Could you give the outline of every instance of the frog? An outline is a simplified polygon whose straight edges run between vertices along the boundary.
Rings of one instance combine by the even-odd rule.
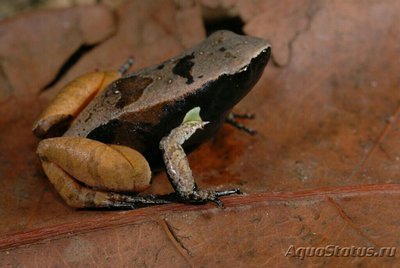
[[[203,204],[211,201],[222,207],[221,197],[241,193],[238,188],[218,191],[199,189],[193,177],[187,155],[201,144],[213,137],[225,122],[229,123],[254,135],[252,130],[239,123],[232,111],[233,107],[250,92],[262,75],[267,64],[271,53],[271,46],[263,39],[234,33],[225,29],[215,32],[200,43],[176,56],[161,63],[131,73],[127,73],[132,61],[127,62],[117,71],[97,71],[83,75],[66,85],[42,113],[33,125],[33,133],[41,139],[36,152],[46,175],[62,198],[69,206],[80,209],[135,209],[141,207],[178,202],[193,204]],[[151,184],[152,173],[165,169],[174,192],[163,195],[142,194]],[[252,118],[251,114],[243,117]]]

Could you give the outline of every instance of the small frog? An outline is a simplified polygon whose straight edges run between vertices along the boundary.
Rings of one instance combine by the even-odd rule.
[[[219,31],[214,33],[201,43],[185,52],[158,65],[146,68],[131,74],[124,74],[129,67],[129,63],[121,68],[119,72],[97,72],[86,74],[71,82],[58,94],[34,124],[33,131],[37,137],[46,138],[39,143],[37,151],[46,175],[68,205],[78,208],[133,208],[173,202],[202,203],[209,201],[222,205],[218,197],[239,193],[238,189],[222,191],[201,190],[196,186],[184,149],[188,152],[207,139],[214,135],[223,123],[227,121],[244,130],[252,131],[234,121],[231,110],[251,89],[261,76],[270,56],[270,46],[262,39],[234,34],[228,31]],[[164,166],[175,192],[165,196],[148,195],[132,195],[144,190],[150,185],[151,171]],[[61,133],[63,137],[53,137]]]

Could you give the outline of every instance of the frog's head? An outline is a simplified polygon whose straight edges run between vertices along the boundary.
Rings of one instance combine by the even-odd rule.
[[[236,104],[250,91],[260,78],[269,59],[270,53],[270,45],[264,40],[254,37],[240,35],[227,31],[218,31],[209,36],[205,41],[187,52],[185,56],[178,61],[174,68],[182,74],[184,69],[190,65],[190,72],[186,72],[186,83],[196,89],[196,96],[203,100],[198,101],[198,105],[202,107],[202,111],[206,119],[210,119],[229,110]]]

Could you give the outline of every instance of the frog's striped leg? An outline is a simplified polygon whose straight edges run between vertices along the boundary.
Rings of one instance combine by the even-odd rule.
[[[253,129],[246,126],[240,123],[236,120],[237,118],[242,119],[254,119],[255,117],[255,115],[251,113],[239,114],[231,112],[231,113],[228,114],[225,121],[229,124],[240,130],[244,131],[249,134],[251,135],[255,135],[257,132]]]
[[[114,145],[107,145],[100,142],[84,138],[76,137],[61,137],[42,140],[38,145],[37,153],[42,163],[43,168],[47,176],[58,192],[68,205],[77,208],[133,208],[159,204],[169,203],[170,201],[161,197],[151,196],[132,196],[116,192],[139,192],[144,190],[150,185],[151,173],[149,165],[142,155],[133,149],[124,146]]]
[[[163,152],[163,156],[168,176],[177,195],[177,199],[184,202],[193,203],[203,203],[211,201],[222,207],[223,203],[220,201],[219,197],[227,195],[237,194],[241,193],[239,189],[234,189],[222,191],[202,190],[198,189],[193,177],[188,160],[182,146],[182,144],[194,134],[198,129],[202,129],[208,122],[203,122],[198,115],[199,109],[194,112],[197,113],[197,119],[189,118],[191,111],[189,111],[181,125],[172,130],[170,134],[162,139],[160,143],[160,148]]]

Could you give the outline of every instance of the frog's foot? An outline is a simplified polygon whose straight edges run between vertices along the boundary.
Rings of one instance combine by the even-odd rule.
[[[117,192],[140,192],[150,186],[151,173],[150,168],[147,162],[141,154],[131,148],[115,145],[107,145],[100,142],[84,138],[74,137],[60,137],[42,140],[38,145],[37,153],[42,163],[43,168],[47,176],[66,203],[73,207],[80,208],[133,208],[148,205],[170,203],[168,199],[159,198],[155,196],[132,196]]]
[[[236,119],[254,119],[255,117],[256,116],[252,113],[239,114],[235,113],[231,113],[227,116],[226,121],[227,123],[231,125],[240,130],[244,131],[249,134],[251,135],[255,135],[256,133],[256,131],[254,129],[247,127],[244,125],[238,122]]]
[[[182,124],[176,128],[172,130],[170,134],[162,139],[160,143],[160,148],[163,152],[164,163],[165,163],[168,176],[178,196],[177,199],[182,202],[197,203],[202,203],[210,201],[222,206],[224,204],[220,201],[219,197],[227,195],[236,194],[240,193],[239,189],[228,190],[224,191],[220,191],[198,190],[192,174],[188,160],[182,146],[182,144],[194,134],[196,130],[203,128],[208,122],[203,122],[199,116],[199,109],[193,112],[194,108],[192,111],[188,112]]]
[[[134,209],[146,207],[155,205],[168,204],[175,201],[169,197],[171,196],[146,195],[142,196],[134,196],[130,195],[111,192],[107,192],[107,199],[105,200],[107,204],[103,206],[99,206],[94,203],[96,205],[89,207],[83,207],[86,208],[91,208],[122,209]]]

